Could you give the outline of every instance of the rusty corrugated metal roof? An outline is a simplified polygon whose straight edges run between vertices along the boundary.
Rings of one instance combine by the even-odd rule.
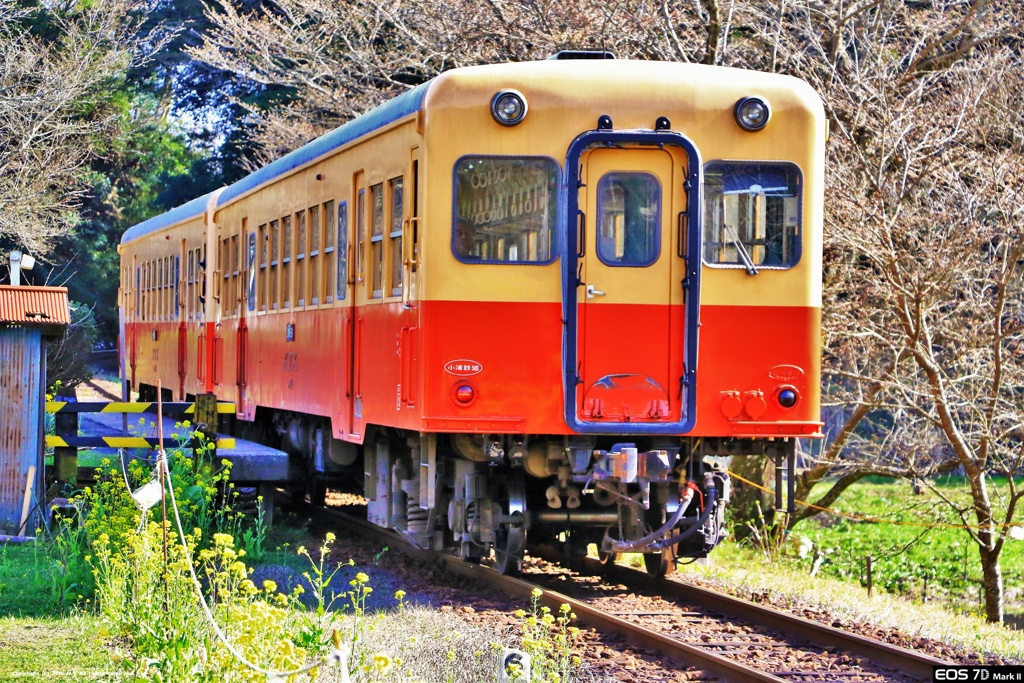
[[[63,287],[17,286],[0,286],[0,325],[20,325],[65,326],[70,324],[68,289]]]

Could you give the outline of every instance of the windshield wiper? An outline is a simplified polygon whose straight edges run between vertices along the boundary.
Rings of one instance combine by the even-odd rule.
[[[737,249],[749,275],[757,275],[759,272],[755,266],[745,246],[740,240],[736,231],[731,225],[725,225],[726,230],[730,235],[730,240]]]

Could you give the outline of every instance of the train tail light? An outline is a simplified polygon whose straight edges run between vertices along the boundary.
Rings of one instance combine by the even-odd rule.
[[[467,406],[474,402],[476,398],[476,394],[473,386],[467,383],[463,383],[456,386],[453,392],[453,398],[459,405]]]

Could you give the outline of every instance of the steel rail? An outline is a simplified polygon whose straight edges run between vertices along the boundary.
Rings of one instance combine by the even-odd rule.
[[[928,680],[932,679],[934,666],[953,666],[954,663],[817,622],[789,613],[731,596],[666,578],[654,579],[644,572],[619,565],[603,567],[595,560],[587,559],[587,569],[596,572],[603,569],[604,575],[629,585],[643,584],[662,595],[698,603],[716,611],[777,629],[806,640],[816,646],[833,645],[868,658],[875,664],[885,666],[905,674]]]
[[[335,519],[361,534],[385,538],[402,553],[421,560],[443,563],[449,571],[493,588],[514,599],[528,600],[536,588],[542,591],[540,602],[556,612],[562,604],[568,604],[581,623],[605,633],[614,633],[631,645],[657,650],[666,656],[692,666],[710,671],[730,681],[779,683],[787,680],[631,622],[593,607],[582,601],[524,580],[503,575],[491,568],[466,562],[450,554],[421,549],[402,535],[335,509],[316,507],[317,512]],[[819,647],[832,645],[867,658],[874,663],[913,677],[931,681],[934,666],[949,666],[953,663],[745,600],[670,579],[655,579],[644,572],[619,565],[604,565],[589,557],[583,563],[584,572],[602,575],[628,585],[641,585],[661,595],[700,604],[711,610],[779,630]],[[540,551],[540,556],[558,562],[559,557]]]

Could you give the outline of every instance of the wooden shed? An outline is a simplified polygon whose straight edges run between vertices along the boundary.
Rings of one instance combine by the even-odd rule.
[[[31,534],[41,522],[44,506],[41,502],[44,492],[43,451],[46,381],[45,339],[59,337],[71,322],[67,289],[62,287],[0,286],[0,534]]]

